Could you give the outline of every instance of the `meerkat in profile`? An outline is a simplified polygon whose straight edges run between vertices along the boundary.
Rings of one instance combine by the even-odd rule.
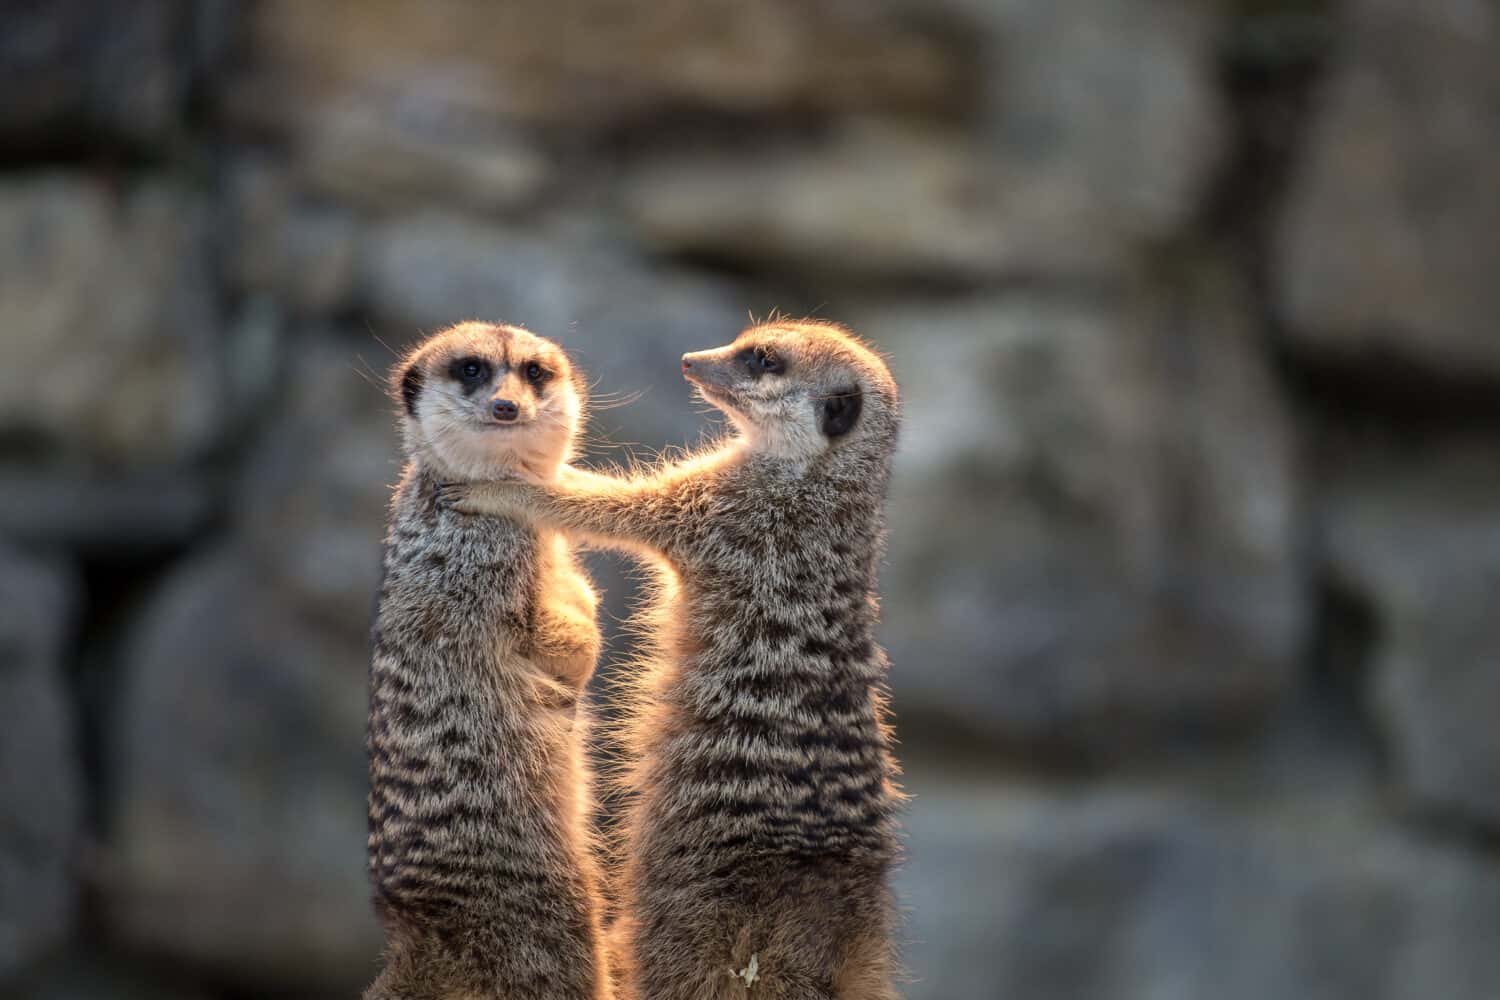
[[[561,534],[523,522],[465,517],[439,502],[439,483],[455,479],[494,479],[516,474],[549,481],[570,455],[582,412],[582,387],[563,352],[551,342],[515,327],[466,322],[430,337],[395,366],[391,386],[401,408],[407,464],[393,500],[374,638],[368,740],[370,774],[368,859],[376,906],[386,928],[386,961],[366,1000],[499,997],[556,1000],[604,1000],[610,993],[600,934],[599,880],[588,839],[587,785],[576,704],[599,651],[594,595]]]
[[[706,400],[726,413],[738,433],[710,452],[621,479],[568,469],[554,485],[476,484],[450,486],[444,497],[468,513],[526,517],[589,541],[657,555],[667,568],[653,619],[655,654],[625,740],[638,756],[625,782],[633,797],[626,823],[618,918],[612,936],[621,994],[639,1000],[888,1000],[894,998],[893,907],[887,880],[898,854],[896,816],[901,800],[885,717],[886,656],[876,643],[876,576],[884,545],[884,506],[899,420],[897,388],[882,359],[849,333],[828,323],[769,323],[749,329],[728,347],[683,356],[682,371]]]

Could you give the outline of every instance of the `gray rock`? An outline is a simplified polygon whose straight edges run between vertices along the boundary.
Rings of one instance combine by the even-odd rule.
[[[385,393],[383,373],[370,373],[360,358],[361,342],[345,337],[310,339],[298,350],[273,419],[244,462],[231,511],[257,569],[306,615],[313,615],[359,642],[368,631],[380,573],[381,547],[390,489],[401,476],[394,407]]]
[[[1125,270],[1136,247],[1178,232],[1196,211],[1223,155],[1225,140],[1214,75],[1217,17],[1212,7],[1161,0],[998,4],[955,1],[932,6],[954,18],[955,30],[979,53],[977,131],[888,122],[846,122],[817,138],[766,139],[762,134],[646,161],[632,173],[621,196],[626,213],[658,249],[808,273],[964,281],[1039,277],[1096,278]]]
[[[1368,606],[1374,617],[1371,706],[1387,744],[1396,782],[1417,805],[1500,829],[1500,739],[1493,724],[1494,706],[1500,703],[1500,623],[1493,612],[1500,575],[1500,531],[1495,518],[1500,505],[1500,455],[1490,442],[1459,443],[1438,448],[1394,449],[1384,454],[1364,450],[1329,466],[1321,506],[1328,570],[1336,581]]]
[[[1216,81],[1218,50],[1225,12],[1218,7],[1174,0],[1063,0],[1053,3],[944,0],[942,5],[971,19],[982,55],[980,116],[985,120],[991,147],[1016,173],[1048,175],[1058,191],[1085,203],[1096,225],[1073,230],[1068,237],[1083,240],[1156,238],[1179,229],[1195,211],[1225,152],[1225,117]]]
[[[205,529],[218,505],[214,489],[201,476],[159,472],[125,476],[99,476],[50,472],[20,463],[0,463],[0,534],[47,546],[71,546],[95,555],[130,556],[181,544]]]
[[[65,568],[24,555],[8,544],[0,544],[0,762],[0,889],[0,982],[14,975],[23,965],[56,945],[71,931],[77,907],[82,790],[73,714],[67,702],[62,662],[77,598],[75,582]]]
[[[1439,373],[1500,376],[1500,338],[1494,337],[1493,320],[1500,311],[1500,284],[1494,280],[1493,265],[1500,252],[1500,62],[1493,57],[1500,38],[1500,17],[1490,5],[1412,0],[1365,0],[1351,5],[1350,24],[1314,117],[1310,137],[1282,216],[1274,262],[1277,304],[1298,346],[1340,361],[1414,362]]]
[[[980,299],[966,305],[871,310],[853,325],[889,353],[904,393],[905,428],[893,489],[891,549],[883,605],[898,713],[960,725],[982,739],[1071,755],[1112,755],[1133,746],[1245,727],[1257,721],[1287,690],[1302,637],[1305,594],[1293,560],[1296,502],[1290,428],[1236,289],[1210,272],[1179,293],[1082,302],[1023,293]]]
[[[621,9],[609,0],[526,1],[497,7],[475,0],[452,0],[439,5],[391,5],[376,11],[350,0],[312,5],[280,0],[258,5],[251,17],[251,65],[232,102],[243,115],[287,124],[355,101],[370,105],[374,121],[403,116],[447,119],[481,136],[515,119],[566,125],[612,124],[684,106],[731,112],[821,111],[871,107],[942,108],[955,101],[963,76],[962,56],[912,14],[917,5],[886,1],[854,5],[831,0],[666,2]]]
[[[1077,188],[1058,184],[1049,173],[1016,171],[965,136],[946,130],[877,122],[845,124],[820,142],[756,148],[755,155],[722,147],[655,158],[633,172],[621,195],[626,214],[652,246],[667,253],[703,256],[739,264],[818,275],[975,282],[998,276],[1047,275],[1098,276],[1120,266],[1120,244],[1105,238],[1078,239],[1098,222]]]
[[[516,131],[471,129],[438,115],[421,114],[393,115],[380,113],[380,109],[351,102],[350,106],[328,108],[317,121],[304,128],[299,166],[309,186],[334,198],[381,211],[439,201],[480,213],[496,213],[525,206],[535,200],[550,177],[550,160],[540,145]]]
[[[1367,804],[1351,810],[1310,801],[1291,808],[1243,812],[1144,787],[1063,792],[1016,786],[969,786],[925,781],[921,773],[912,776],[917,798],[909,823],[909,858],[897,886],[908,916],[905,955],[913,980],[905,994],[913,1000],[944,997],[1067,997],[1074,1000],[1213,996],[1233,1000],[1273,996],[1299,1000],[1373,1000],[1436,996],[1478,1000],[1491,995],[1500,970],[1487,930],[1500,915],[1500,867],[1461,848],[1434,847],[1384,825]]]
[[[6,4],[6,30],[0,38],[0,74],[8,83],[0,100],[0,133],[12,147],[68,148],[109,136],[145,143],[163,140],[178,126],[191,77],[191,5],[175,0],[128,0],[103,6],[84,0],[61,0],[44,4]]]
[[[117,959],[105,959],[96,954],[81,949],[63,953],[26,974],[6,995],[16,1000],[208,1000],[210,993],[162,977],[163,970],[149,971],[135,968]]]
[[[344,209],[304,197],[292,172],[255,157],[241,157],[229,171],[229,217],[233,234],[227,259],[228,276],[236,288],[253,295],[273,297],[279,306],[292,314],[307,319],[341,314],[353,307],[358,281],[362,227],[357,217]]]
[[[109,862],[103,888],[103,910],[112,934],[130,947],[255,987],[303,987],[353,992],[369,980],[380,943],[364,872],[366,645],[306,618],[296,598],[262,575],[244,549],[233,544],[197,557],[174,572],[150,603],[127,645],[121,666],[123,687],[113,734]]]
[[[97,466],[135,466],[176,462],[196,456],[213,444],[226,425],[226,370],[208,270],[207,217],[200,202],[184,190],[156,181],[141,183],[116,196],[104,183],[75,173],[21,175],[0,182],[0,325],[5,331],[6,364],[0,367],[0,434],[31,442],[51,460]]]
[[[326,209],[298,211],[291,216],[283,236],[284,250],[281,290],[284,298],[300,313],[306,315],[334,315],[346,311],[354,299],[358,285],[360,245],[364,230],[357,219],[346,213]]]

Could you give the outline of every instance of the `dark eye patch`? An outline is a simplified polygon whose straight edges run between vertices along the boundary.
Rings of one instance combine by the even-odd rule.
[[[738,353],[737,358],[748,373],[755,379],[767,374],[779,375],[784,373],[786,369],[785,361],[771,348],[760,346],[746,348]]]
[[[483,358],[468,356],[455,359],[449,364],[448,371],[449,377],[460,383],[466,394],[489,381],[493,373],[493,366]]]
[[[538,387],[544,385],[553,378],[553,372],[540,362],[536,361],[531,361],[522,366],[521,370],[528,382]]]

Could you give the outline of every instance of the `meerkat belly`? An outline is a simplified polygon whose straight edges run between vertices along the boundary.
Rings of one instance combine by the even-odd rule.
[[[473,899],[492,909],[517,889],[516,872],[539,870],[557,852],[557,836],[535,818],[557,810],[543,775],[551,758],[566,754],[564,742],[534,706],[525,682],[528,615],[512,570],[528,562],[525,541],[515,530],[500,526],[477,537],[473,531],[395,542],[390,549],[372,672],[370,731],[370,866],[382,905],[425,914],[464,908]]]
[[[705,644],[684,660],[679,681],[662,695],[672,726],[651,754],[652,766],[671,771],[644,782],[666,800],[655,811],[664,818],[655,834],[682,841],[683,849],[712,867],[729,862],[740,865],[753,858],[814,859],[888,852],[892,806],[889,790],[890,765],[876,697],[866,677],[875,666],[851,658],[868,647],[864,642],[834,642],[822,615],[798,616],[818,627],[794,628],[783,616],[775,626],[751,624],[748,615],[721,641]]]
[[[535,613],[530,624],[533,632],[530,651],[535,656],[538,668],[559,685],[558,699],[562,708],[570,711],[595,668],[601,646],[601,640],[596,618],[597,601],[591,583],[578,567],[570,546],[559,533],[542,531],[538,536],[539,576]]]
[[[709,869],[731,862],[736,868],[751,858],[818,860],[858,853],[880,852],[886,847],[884,825],[891,811],[885,791],[886,771],[879,749],[858,735],[834,732],[770,733],[778,724],[743,719],[728,725],[721,723],[692,728],[662,750],[675,755],[670,788],[657,835],[683,846],[671,854],[700,858]]]

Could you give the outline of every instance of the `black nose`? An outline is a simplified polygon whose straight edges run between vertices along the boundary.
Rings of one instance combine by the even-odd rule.
[[[502,422],[510,422],[516,420],[518,416],[518,408],[516,402],[508,400],[497,399],[492,402],[492,413],[495,419]]]
[[[692,368],[692,363],[685,354],[681,362],[681,370],[685,373]]]

